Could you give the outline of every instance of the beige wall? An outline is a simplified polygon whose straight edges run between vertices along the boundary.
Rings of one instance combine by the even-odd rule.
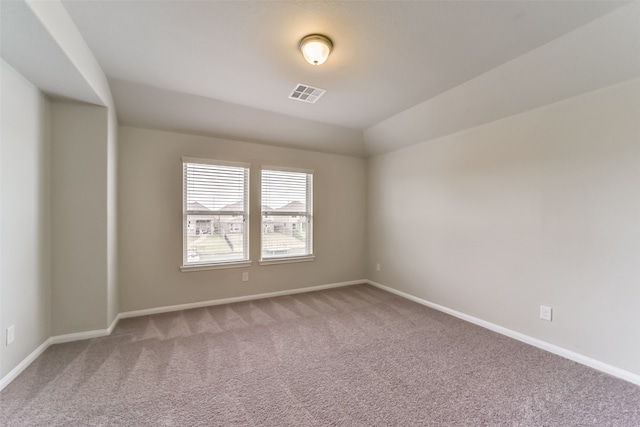
[[[108,108],[80,103],[56,101],[52,103],[52,220],[53,246],[52,291],[53,335],[59,335],[108,328],[109,265],[108,260],[108,151]]]
[[[370,159],[368,171],[369,250],[367,266],[368,278],[416,296],[579,353],[640,375],[640,78],[623,84],[597,91],[466,131]],[[552,305],[554,317],[551,323],[538,319],[540,304]],[[381,262],[381,272],[375,272],[375,262]]]
[[[50,155],[50,104],[43,94],[6,63],[0,59],[1,88],[0,147],[0,236],[0,379],[48,338],[51,333],[51,318],[50,303],[51,297],[50,280],[51,256],[49,163]],[[6,346],[6,328],[15,325],[15,340],[10,346]]]
[[[118,132],[118,124],[115,112],[113,108],[109,108],[107,120],[108,131],[107,140],[107,204],[106,208],[107,222],[107,305],[107,325],[112,325],[119,312],[118,283],[117,244],[118,232],[117,203],[117,191],[118,187],[117,182],[118,178],[117,174]]]
[[[365,163],[363,159],[181,134],[125,127],[121,127],[119,137],[119,287],[121,312],[200,301],[277,291],[363,279],[364,275],[365,199]],[[182,156],[251,163],[250,194],[250,256],[253,264],[250,268],[184,272],[179,271],[182,260]],[[259,266],[259,236],[260,230],[259,181],[261,164],[314,169],[314,236],[315,262]],[[249,271],[250,282],[241,282],[243,271]]]

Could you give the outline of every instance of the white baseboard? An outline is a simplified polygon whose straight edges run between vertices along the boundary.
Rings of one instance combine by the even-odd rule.
[[[111,324],[107,329],[107,335],[109,335],[112,333],[116,326],[120,318],[119,314],[117,315],[116,315]]]
[[[69,334],[55,336],[51,336],[40,345],[11,371],[0,380],[0,392],[9,384],[46,350],[51,345],[106,336],[110,335],[120,318],[116,317],[107,329],[95,330]]]
[[[52,337],[46,340],[24,359],[14,368],[6,375],[0,380],[0,392],[8,385],[21,373],[35,360],[53,343],[51,343]]]
[[[190,303],[146,309],[124,312],[119,314],[119,319],[155,314],[212,306],[261,299],[270,298],[295,294],[322,290],[327,289],[367,283],[369,282],[365,279],[360,280],[336,283],[288,290],[234,297]]]
[[[367,279],[358,280],[281,291],[236,297],[192,303],[161,307],[126,312],[118,314],[108,328],[55,336],[50,337],[39,346],[6,375],[0,379],[0,392],[8,385],[51,345],[107,336],[111,334],[120,319],[149,315],[203,307],[275,297],[322,290],[327,289],[367,283]]]
[[[109,329],[104,329],[87,331],[76,333],[54,336],[49,339],[52,342],[49,344],[57,344],[70,342],[100,337],[109,336],[112,330],[111,326]],[[117,318],[113,321],[116,322]],[[112,325],[115,326],[115,324]]]
[[[368,284],[423,305],[437,310],[509,337],[581,364],[635,384],[640,386],[640,375],[635,374],[589,357],[544,341],[501,326],[449,308],[420,298],[412,295],[367,279]]]
[[[437,310],[485,328],[584,365],[640,386],[640,375],[635,374],[575,352],[492,323],[426,300],[370,280],[363,280],[352,281],[266,293],[184,304],[131,311],[118,314],[109,327],[104,329],[81,332],[50,337],[0,380],[0,392],[8,385],[51,345],[106,336],[110,335],[120,319],[224,304],[276,297],[366,283],[420,304]]]

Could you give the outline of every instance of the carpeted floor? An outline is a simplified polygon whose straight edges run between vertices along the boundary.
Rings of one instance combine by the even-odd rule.
[[[122,320],[109,337],[52,346],[0,394],[0,426],[453,426],[640,426],[640,387],[631,384],[364,284],[343,288]]]

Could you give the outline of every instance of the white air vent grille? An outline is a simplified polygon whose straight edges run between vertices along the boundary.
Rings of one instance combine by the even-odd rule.
[[[302,84],[297,84],[293,91],[288,98],[310,103],[314,103],[327,91],[325,90],[306,85]]]

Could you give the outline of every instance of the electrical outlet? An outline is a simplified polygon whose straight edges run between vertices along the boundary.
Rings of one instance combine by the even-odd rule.
[[[245,282],[249,281],[249,273],[247,272],[243,272],[242,275],[242,281]]]
[[[15,327],[13,324],[6,329],[6,344],[7,346],[11,344],[14,341],[15,337]]]
[[[540,308],[540,318],[547,321],[552,321],[552,308],[548,306],[541,305]]]
[[[376,263],[376,271],[380,272],[381,271],[381,267],[380,263]]]

